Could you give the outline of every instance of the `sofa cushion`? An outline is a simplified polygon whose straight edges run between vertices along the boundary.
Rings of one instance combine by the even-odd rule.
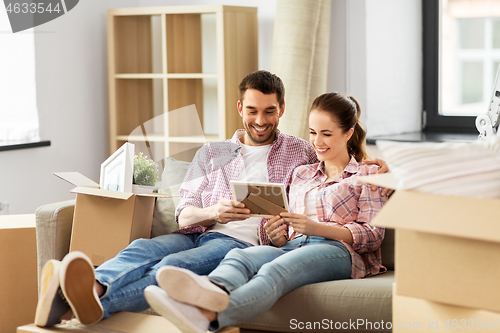
[[[155,207],[152,228],[151,237],[154,237],[167,234],[178,229],[179,227],[175,220],[175,210],[180,200],[180,197],[175,197],[173,198],[158,198]],[[159,193],[174,195],[179,195],[179,189],[183,181],[189,167],[190,163],[182,161],[178,161],[168,156],[165,160],[165,167],[161,179],[158,190]]]
[[[369,322],[381,328],[381,322],[387,323],[392,321],[392,285],[394,281],[394,271],[389,271],[383,274],[362,279],[350,279],[311,284],[296,289],[280,298],[270,310],[259,316],[238,325],[243,328],[257,330],[285,332],[328,331],[333,331],[336,323],[352,323],[362,319],[365,323]],[[392,331],[388,329],[372,329],[368,325],[357,326],[354,330],[352,325],[346,330],[339,330],[357,332],[370,331],[377,332]],[[316,329],[308,330],[300,330],[301,325],[313,324],[318,323]],[[318,326],[326,323],[331,324],[333,329]]]

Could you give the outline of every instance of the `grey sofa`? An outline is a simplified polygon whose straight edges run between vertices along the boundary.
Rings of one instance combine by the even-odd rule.
[[[242,323],[239,325],[243,333],[253,333],[269,331],[276,332],[323,332],[328,331],[351,332],[376,332],[391,331],[392,313],[392,285],[394,281],[394,230],[386,230],[386,236],[382,245],[383,263],[388,269],[386,273],[365,279],[332,281],[303,286],[283,296],[272,308],[262,315]],[[71,200],[41,206],[36,213],[36,223],[39,271],[48,259],[61,259],[68,253],[72,226],[72,220],[75,201]],[[173,218],[175,206],[179,198],[158,199],[155,208],[155,215],[153,219],[152,237],[168,233],[178,228]],[[189,163],[167,159],[158,192],[177,194],[188,167]]]

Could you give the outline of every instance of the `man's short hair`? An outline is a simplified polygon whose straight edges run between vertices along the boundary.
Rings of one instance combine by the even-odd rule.
[[[255,72],[248,74],[241,82],[239,86],[239,100],[243,103],[243,96],[247,89],[254,89],[259,91],[265,94],[271,94],[276,93],[277,99],[281,108],[284,103],[284,98],[285,90],[284,85],[281,79],[276,75],[264,70],[260,70]]]

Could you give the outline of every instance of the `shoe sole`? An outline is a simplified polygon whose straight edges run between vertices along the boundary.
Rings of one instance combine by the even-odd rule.
[[[181,332],[186,333],[207,333],[205,331],[192,327],[189,322],[180,311],[179,311],[170,303],[164,300],[157,296],[157,293],[165,292],[161,288],[154,286],[148,286],[144,291],[144,295],[148,303],[155,312],[164,317],[177,327]]]
[[[170,297],[177,301],[195,306],[215,312],[220,312],[224,310],[228,307],[230,300],[229,296],[224,291],[218,292],[210,290],[205,288],[195,280],[201,276],[199,276],[192,272],[187,270],[177,270],[175,266],[168,269],[163,269],[159,271],[156,278],[159,286],[166,291]]]
[[[59,282],[59,272],[60,262],[56,260],[49,260],[44,266],[40,278],[41,278],[40,295],[37,305],[34,324],[38,326],[45,327],[56,325],[61,321],[60,319],[70,308],[68,304],[58,294],[60,285]]]
[[[76,318],[84,325],[91,325],[101,320],[103,316],[103,309],[99,299],[94,289],[95,277],[94,270],[91,261],[83,253],[75,252],[70,252],[63,260],[61,267],[60,277],[61,283],[61,288]]]

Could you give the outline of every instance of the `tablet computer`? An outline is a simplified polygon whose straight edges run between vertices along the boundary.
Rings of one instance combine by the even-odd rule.
[[[250,209],[250,216],[267,217],[272,217],[288,211],[288,206],[286,194],[286,189],[284,184],[268,183],[252,183],[232,181],[230,183],[232,191],[233,200],[244,203],[246,208]]]

